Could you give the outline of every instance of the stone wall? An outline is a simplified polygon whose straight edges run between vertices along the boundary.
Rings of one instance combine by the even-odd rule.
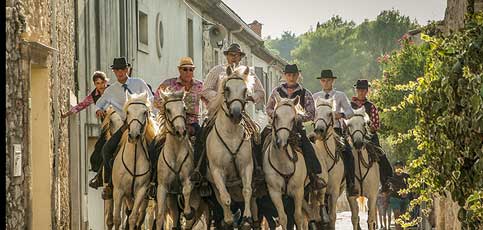
[[[70,229],[69,152],[69,139],[67,125],[67,120],[60,120],[60,113],[67,109],[70,94],[69,90],[74,87],[74,57],[75,53],[74,34],[74,2],[70,0],[63,1],[59,0],[42,1],[38,0],[6,0],[6,73],[6,151],[6,229],[34,229],[31,225],[31,202],[32,196],[30,172],[33,162],[29,161],[32,151],[29,147],[30,123],[29,94],[30,90],[30,61],[32,57],[27,48],[31,43],[40,44],[52,51],[45,55],[42,63],[49,71],[50,97],[42,99],[48,101],[51,113],[50,118],[50,138],[51,144],[52,174],[52,194],[44,194],[52,199],[52,228],[59,229]],[[13,178],[13,144],[21,144],[23,153],[22,160],[22,176]]]

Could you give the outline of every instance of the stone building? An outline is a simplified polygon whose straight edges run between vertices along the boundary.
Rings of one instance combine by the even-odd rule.
[[[52,0],[48,1],[32,0],[6,0],[6,155],[6,229],[72,229],[70,215],[76,211],[71,209],[70,168],[70,156],[79,154],[71,149],[69,137],[78,135],[70,131],[67,120],[60,119],[61,112],[69,106],[76,83],[74,68],[75,45],[74,40],[74,0]]]

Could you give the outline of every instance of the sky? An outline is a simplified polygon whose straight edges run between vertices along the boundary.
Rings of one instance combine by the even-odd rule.
[[[426,25],[428,20],[443,20],[447,2],[447,0],[330,0],[235,0],[222,0],[232,9],[248,24],[256,20],[263,24],[262,31],[263,39],[269,35],[272,37],[280,37],[283,31],[289,30],[293,32],[297,35],[301,34],[316,26],[318,21],[322,23],[326,21],[335,15],[339,15],[345,20],[352,20],[358,24],[367,19],[374,20],[381,11],[393,9],[399,10],[402,14],[411,18],[411,20],[416,19],[419,24]]]

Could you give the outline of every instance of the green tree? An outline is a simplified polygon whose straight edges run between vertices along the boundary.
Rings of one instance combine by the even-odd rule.
[[[271,39],[270,36],[267,40],[266,38],[265,44],[268,49],[284,58],[288,61],[292,61],[291,51],[297,46],[298,42],[297,36],[293,33],[290,31],[284,31],[281,36],[281,38]]]
[[[401,50],[394,51],[389,55],[384,55],[378,58],[378,60],[383,69],[384,73],[382,79],[377,79],[372,82],[373,93],[369,97],[381,111],[380,118],[382,126],[380,132],[389,145],[391,150],[391,159],[403,160],[414,159],[417,149],[417,145],[412,134],[412,131],[417,122],[415,106],[409,102],[411,93],[414,91],[416,84],[416,79],[423,76],[425,63],[429,48],[428,44],[415,45],[407,35],[400,39]]]

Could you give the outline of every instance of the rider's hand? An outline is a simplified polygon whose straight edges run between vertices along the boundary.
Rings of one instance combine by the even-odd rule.
[[[68,112],[61,115],[61,118],[65,118],[71,115],[72,113],[73,112],[69,111]]]
[[[342,118],[345,116],[341,113],[337,112],[335,112],[335,117],[337,120]]]
[[[105,114],[105,111],[101,110],[97,110],[96,112],[96,116],[99,118],[104,118]]]

